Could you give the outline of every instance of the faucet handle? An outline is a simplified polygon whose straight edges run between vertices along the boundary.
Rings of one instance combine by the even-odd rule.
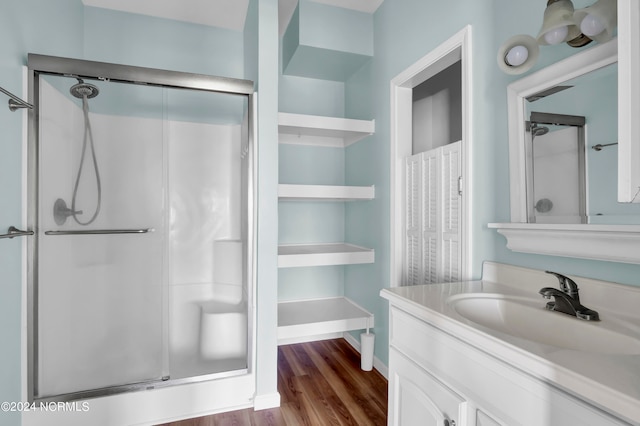
[[[561,290],[575,299],[579,301],[579,295],[578,291],[579,291],[577,284],[570,278],[564,275],[555,272],[549,271],[545,271],[546,273],[554,275],[558,279]]]

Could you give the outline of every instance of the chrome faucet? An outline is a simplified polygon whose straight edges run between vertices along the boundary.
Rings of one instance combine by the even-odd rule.
[[[596,311],[586,308],[580,302],[578,285],[571,279],[561,274],[549,271],[544,272],[555,275],[558,278],[560,289],[549,287],[542,288],[539,292],[544,298],[549,299],[553,297],[555,301],[551,301],[546,304],[546,309],[563,313],[574,316],[580,319],[595,321],[599,321],[599,315]]]

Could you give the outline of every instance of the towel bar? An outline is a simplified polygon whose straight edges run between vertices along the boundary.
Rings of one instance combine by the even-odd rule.
[[[34,232],[32,231],[23,231],[13,226],[9,226],[7,234],[0,234],[0,239],[7,238],[12,238],[20,236],[29,236],[34,234]]]
[[[107,229],[85,230],[71,230],[49,231],[45,231],[45,235],[97,235],[120,234],[139,234],[151,232],[155,230],[152,228],[148,228],[144,229]]]

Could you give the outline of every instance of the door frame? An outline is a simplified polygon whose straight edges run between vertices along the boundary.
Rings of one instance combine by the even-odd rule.
[[[405,158],[412,154],[412,94],[414,88],[456,62],[461,61],[462,75],[462,134],[461,159],[462,193],[460,218],[461,228],[461,280],[468,280],[471,269],[472,249],[470,214],[472,205],[471,159],[472,149],[472,27],[468,25],[392,79],[390,83],[390,141],[391,145],[390,184],[390,279],[391,287],[401,286],[404,281],[405,237]]]

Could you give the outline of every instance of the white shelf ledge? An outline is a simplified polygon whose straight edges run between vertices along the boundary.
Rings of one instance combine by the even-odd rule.
[[[374,316],[347,298],[343,297],[297,301],[278,302],[278,343],[282,344],[310,340],[317,336],[369,328],[374,326]]]
[[[507,247],[513,251],[540,254],[626,263],[640,263],[640,225],[605,225],[583,224],[545,224],[523,223],[489,223],[487,227],[495,229],[507,239]]]
[[[307,185],[285,184],[280,184],[278,190],[279,199],[284,200],[331,200],[340,201],[363,200],[370,200],[375,198],[375,191],[374,186],[344,186],[322,185]]]
[[[279,143],[325,146],[334,147],[344,147],[356,142],[374,133],[375,129],[375,124],[374,120],[362,120],[288,113],[279,113]]]
[[[358,246],[344,243],[322,243],[320,244],[294,244],[280,245],[278,248],[278,267],[282,268],[291,267],[322,266],[373,263],[375,258],[373,249]]]

